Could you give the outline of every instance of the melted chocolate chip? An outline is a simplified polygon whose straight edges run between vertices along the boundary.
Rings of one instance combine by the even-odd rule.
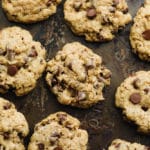
[[[132,84],[134,85],[132,86],[136,89],[140,88],[139,87],[140,79],[135,79]]]
[[[130,95],[130,99],[129,100],[134,104],[139,104],[141,100],[141,95],[138,93],[134,93]]]
[[[7,140],[8,140],[10,135],[9,134],[11,133],[8,132],[4,132],[3,135],[4,139]]]
[[[10,76],[14,76],[18,71],[18,69],[16,65],[9,65],[7,68],[7,72]]]
[[[29,57],[36,57],[38,54],[36,50],[32,49],[29,54]]]
[[[10,109],[12,105],[9,103],[8,103],[4,105],[3,108],[5,110],[6,110]]]
[[[57,116],[59,120],[59,124],[63,124],[63,122],[67,119],[67,115],[65,114],[57,114]]]
[[[77,11],[79,11],[82,5],[83,4],[79,1],[78,1],[73,4],[73,8]]]
[[[38,145],[38,149],[40,150],[44,150],[44,146],[45,147],[43,143],[39,143]]]
[[[92,19],[96,17],[97,13],[95,8],[89,8],[87,11],[87,17],[90,19]]]
[[[58,82],[56,78],[57,77],[53,77],[51,83],[52,87],[53,87],[58,84]]]
[[[147,95],[150,91],[150,88],[145,88],[144,91]]]
[[[145,40],[150,40],[150,30],[147,30],[143,32],[142,35]]]
[[[55,150],[64,150],[59,146],[55,148],[53,149]]]

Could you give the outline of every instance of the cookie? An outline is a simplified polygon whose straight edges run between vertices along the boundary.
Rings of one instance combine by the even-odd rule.
[[[16,94],[17,96],[21,96],[26,94],[32,90],[36,85],[37,79],[41,76],[43,71],[44,71],[46,64],[45,59],[45,55],[46,51],[45,50],[40,43],[33,40],[31,34],[27,31],[18,27],[8,27],[0,31],[0,93],[5,93],[9,90],[13,90]]]
[[[133,49],[133,52],[138,55],[140,59],[147,61],[150,61],[150,2],[149,0],[145,0],[144,6],[139,9],[134,19],[134,23],[131,29],[130,35],[130,39],[131,45]]]
[[[127,141],[119,139],[117,139],[113,140],[113,141],[109,147],[108,150],[149,150],[150,148],[150,147],[148,147],[144,145],[142,145],[138,143],[131,143]]]
[[[130,35],[130,39],[131,45],[133,49],[133,52],[138,55],[140,59],[148,61],[150,61],[150,2],[149,0],[145,0],[144,6],[139,9],[134,19],[134,23],[131,29]]]
[[[17,22],[30,23],[32,23],[47,19],[47,18],[55,13],[56,13],[57,5],[60,4],[61,0],[2,0],[2,7],[4,10],[9,20]]]
[[[0,99],[0,149],[3,150],[25,150],[25,148],[23,144],[23,140],[27,135],[29,131],[28,124],[23,114],[17,111],[14,105],[15,104],[13,104],[5,99],[1,98]]]
[[[102,65],[102,58],[96,54],[90,49],[83,45],[78,42],[75,42],[67,44],[62,48],[62,50],[58,52],[54,58],[47,63],[47,67],[46,72],[47,72],[46,79],[47,82],[50,87],[51,91],[57,96],[58,100],[61,104],[69,105],[83,108],[87,108],[91,106],[100,101],[104,100],[102,91],[105,86],[110,84],[110,82],[111,72]]]
[[[74,33],[81,36],[85,36],[86,40],[89,41],[101,42],[105,41],[109,41],[113,39],[115,35],[113,35],[117,32],[127,24],[131,21],[131,16],[128,12],[128,8],[127,4],[125,0],[74,0],[66,0],[64,7],[64,16],[66,21]]]
[[[150,71],[139,71],[135,73],[127,78],[118,88],[116,94],[116,106],[122,109],[123,110],[123,114],[125,115],[127,119],[133,122],[138,126],[138,130],[141,132],[146,133],[150,133],[150,102],[149,104],[150,96]]]
[[[80,128],[80,121],[77,119],[64,112],[58,112],[54,114],[52,114],[50,115],[35,126],[34,132],[31,138],[29,145],[28,150],[45,150],[49,149],[54,150],[87,150],[88,134],[85,130],[81,129]]]

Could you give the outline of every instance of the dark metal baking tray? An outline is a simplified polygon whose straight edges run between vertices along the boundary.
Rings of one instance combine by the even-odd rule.
[[[131,23],[124,29],[117,34],[115,39],[109,42],[105,43],[90,43],[85,41],[83,37],[79,37],[74,35],[65,23],[63,15],[63,3],[59,7],[57,13],[45,21],[29,25],[15,23],[9,22],[3,12],[0,6],[0,29],[3,29],[5,27],[17,25],[22,27],[30,31],[33,35],[34,39],[39,41],[46,47],[47,51],[47,58],[52,58],[61,47],[66,43],[74,41],[78,41],[93,49],[95,53],[100,54],[103,58],[104,63],[112,72],[111,85],[104,90],[105,101],[100,103],[89,109],[85,110],[62,105],[58,103],[55,96],[50,92],[48,87],[45,81],[45,74],[39,80],[35,89],[27,95],[22,97],[17,97],[13,94],[9,93],[5,95],[0,95],[1,96],[6,98],[15,103],[16,107],[25,115],[29,123],[30,129],[30,135],[26,138],[25,143],[27,147],[30,137],[33,132],[34,125],[42,119],[52,113],[59,111],[64,111],[80,119],[83,128],[87,130],[89,134],[89,150],[102,150],[106,149],[113,139],[117,138],[121,138],[133,142],[139,142],[150,146],[150,140],[148,135],[144,135],[137,133],[135,126],[124,121],[120,110],[117,109],[114,104],[114,97],[116,89],[120,84],[129,74],[138,70],[149,70],[150,68],[149,63],[144,62],[140,60],[137,56],[131,53],[131,48],[129,42],[129,34],[132,23]],[[144,0],[127,0],[129,7],[129,11],[134,17],[137,10],[142,4]]]

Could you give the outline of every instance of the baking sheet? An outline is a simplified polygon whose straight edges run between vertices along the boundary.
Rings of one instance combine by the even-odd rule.
[[[113,139],[117,138],[121,138],[133,142],[139,142],[150,146],[150,141],[148,135],[142,135],[136,132],[136,126],[130,124],[123,120],[120,109],[115,108],[114,103],[114,97],[116,89],[124,79],[131,73],[138,70],[146,70],[150,69],[149,63],[143,62],[137,58],[137,56],[131,53],[131,48],[129,42],[129,32],[132,22],[122,31],[117,34],[115,40],[105,43],[90,43],[85,41],[84,38],[80,37],[74,35],[65,23],[63,16],[63,3],[60,5],[56,14],[45,21],[40,22],[35,24],[27,25],[10,22],[9,23],[0,6],[0,29],[3,29],[5,27],[17,25],[22,27],[30,31],[33,35],[34,39],[39,41],[46,47],[47,51],[47,58],[49,59],[53,57],[56,53],[64,44],[69,42],[78,41],[94,50],[94,52],[102,56],[104,63],[112,72],[111,85],[104,90],[105,101],[100,103],[89,109],[85,110],[62,105],[58,103],[55,96],[50,92],[48,87],[45,81],[45,73],[39,80],[35,89],[27,95],[22,97],[17,97],[11,93],[4,95],[0,95],[8,99],[14,103],[18,109],[20,111],[25,115],[28,121],[30,128],[30,132],[29,136],[25,140],[26,147],[30,137],[33,132],[34,125],[42,119],[52,113],[59,111],[64,111],[80,119],[83,128],[87,130],[89,134],[89,150],[102,150],[106,149]],[[137,10],[143,2],[143,0],[127,0],[129,7],[129,12],[134,16]]]

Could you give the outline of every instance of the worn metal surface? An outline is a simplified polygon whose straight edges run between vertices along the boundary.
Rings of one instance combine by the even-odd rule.
[[[51,17],[47,20],[39,23],[28,25],[13,23],[8,21],[0,6],[0,29],[10,26],[17,25],[29,30],[32,34],[35,40],[39,40],[47,49],[47,58],[52,58],[56,53],[65,43],[75,41],[79,41],[94,50],[94,52],[102,56],[105,64],[112,72],[112,76],[111,85],[104,90],[105,101],[96,105],[90,109],[84,110],[61,105],[57,102],[56,98],[49,90],[46,84],[45,79],[45,75],[39,80],[36,88],[31,92],[27,95],[23,97],[17,97],[11,93],[4,95],[0,95],[6,98],[15,103],[18,110],[22,112],[26,117],[29,123],[30,129],[30,134],[25,141],[27,146],[30,137],[33,132],[34,125],[42,119],[48,115],[57,111],[65,111],[76,117],[80,119],[82,123],[82,127],[88,130],[89,134],[89,150],[103,150],[107,148],[111,141],[115,138],[122,138],[130,141],[139,142],[150,146],[149,136],[143,135],[136,132],[136,127],[124,121],[120,111],[114,105],[114,97],[116,89],[125,78],[132,72],[139,70],[146,70],[150,69],[149,63],[143,62],[137,58],[134,54],[131,53],[131,48],[129,42],[129,30],[132,23],[125,28],[124,30],[117,34],[115,39],[113,41],[105,43],[90,43],[85,41],[84,38],[76,36],[72,33],[65,23],[63,16],[63,3],[59,6],[57,14]],[[143,2],[143,0],[128,0],[129,8],[130,13],[134,16],[137,10]]]

